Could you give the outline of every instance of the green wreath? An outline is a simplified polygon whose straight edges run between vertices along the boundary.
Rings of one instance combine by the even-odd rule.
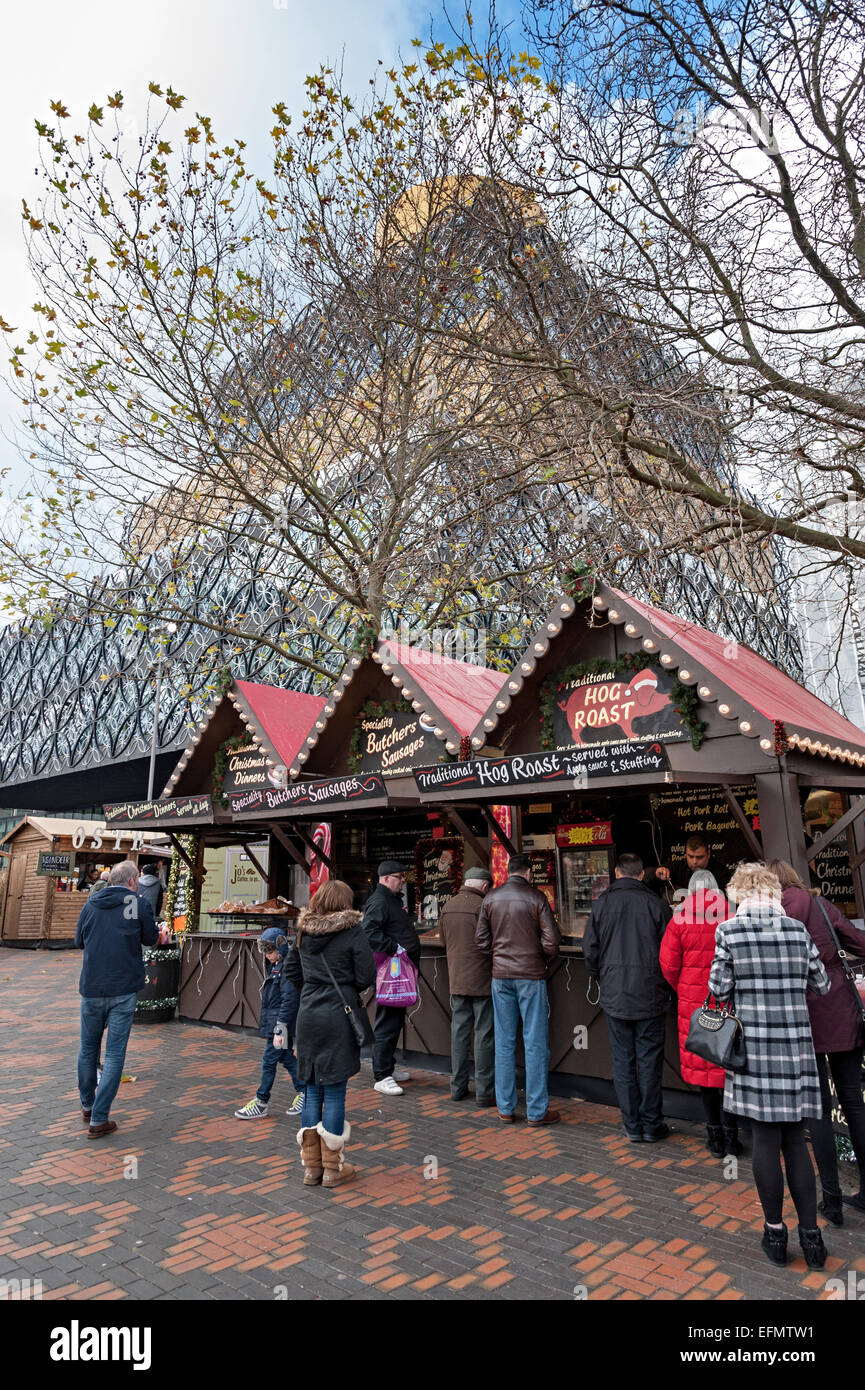
[[[349,746],[348,761],[348,771],[355,774],[359,769],[363,754],[363,731],[361,726],[364,719],[377,718],[393,713],[413,712],[412,704],[404,698],[392,701],[378,702],[371,700],[365,702],[357,715]]]
[[[579,680],[591,675],[621,675],[647,665],[665,670],[657,655],[634,652],[622,654],[615,659],[597,658],[572,665],[545,680],[541,686],[540,699],[541,748],[548,749],[555,748],[553,714],[555,699],[571,680]],[[697,751],[704,741],[707,725],[699,719],[699,701],[695,689],[675,678],[671,690],[671,700],[683,726],[689,734],[692,747]]]

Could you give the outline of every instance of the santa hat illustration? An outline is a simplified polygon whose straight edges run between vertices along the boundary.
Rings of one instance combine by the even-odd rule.
[[[631,682],[627,693],[635,696],[637,705],[646,705],[657,691],[658,687],[658,679],[656,673],[650,669],[643,669],[635,674]]]

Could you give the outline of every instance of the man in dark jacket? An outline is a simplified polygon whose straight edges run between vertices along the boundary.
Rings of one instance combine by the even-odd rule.
[[[671,995],[659,965],[660,944],[672,913],[668,905],[645,885],[643,863],[637,855],[625,853],[617,861],[614,882],[594,903],[583,939],[584,957],[589,978],[599,981],[601,1007],[606,1015],[612,1053],[614,1084],[627,1136],[634,1142],[656,1142],[672,1132],[663,1122],[661,1086],[666,1020]]]
[[[266,1042],[257,1092],[251,1100],[234,1112],[235,1118],[249,1120],[266,1117],[278,1065],[282,1064],[291,1077],[295,1094],[287,1115],[301,1114],[302,1102],[293,1043],[299,999],[298,991],[285,975],[285,962],[288,951],[288,940],[279,928],[269,927],[262,932],[258,945],[265,958],[265,972],[261,987],[261,1001],[258,1033]]]
[[[83,1121],[89,1126],[88,1137],[95,1140],[118,1129],[108,1116],[120,1082],[139,989],[146,980],[141,947],[157,945],[158,932],[151,904],[137,893],[139,871],[132,861],[123,861],[111,870],[107,886],[85,903],[77,923],[75,946],[85,950],[79,985],[81,1000],[81,1027],[78,1066],[78,1082]],[[102,1075],[97,1089],[97,1067],[103,1035],[108,1030]]]
[[[383,860],[378,867],[378,885],[364,906],[362,924],[372,950],[381,955],[393,956],[401,951],[406,952],[417,969],[420,963],[420,942],[414,921],[402,904],[402,890],[405,880],[405,868],[395,860]],[[405,1021],[406,1008],[377,1005],[374,1027],[373,1055],[374,1088],[381,1093],[394,1096],[404,1094],[397,1082],[410,1080],[410,1073],[403,1068],[395,1068],[395,1051],[398,1038]]]
[[[558,954],[560,935],[546,896],[530,884],[531,862],[527,855],[514,855],[509,862],[509,876],[506,883],[488,893],[479,914],[475,939],[479,949],[492,955],[492,992],[495,1034],[495,1088],[499,1117],[512,1124],[517,1101],[515,1059],[518,1024],[522,1020],[526,1073],[526,1104],[529,1125],[557,1124],[561,1115],[549,1107],[548,1078],[549,1060],[547,966]]]
[[[444,905],[439,922],[440,934],[446,949],[450,985],[451,1029],[451,1099],[460,1102],[468,1093],[470,1040],[474,1028],[475,1090],[476,1103],[480,1108],[495,1104],[493,1050],[493,1008],[491,996],[491,963],[489,955],[478,948],[475,941],[475,931],[483,900],[492,884],[492,874],[481,868],[470,868],[466,872],[462,889]]]

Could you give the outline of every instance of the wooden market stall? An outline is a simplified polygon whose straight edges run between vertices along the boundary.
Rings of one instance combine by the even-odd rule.
[[[127,858],[137,863],[170,858],[171,848],[164,837],[147,835],[130,830],[106,830],[105,822],[34,816],[26,816],[5,835],[2,844],[9,854],[4,895],[0,912],[0,943],[9,946],[34,946],[45,943],[71,943],[74,939],[77,922],[87,894],[77,888],[79,880],[89,872],[91,877]]]
[[[105,807],[109,824],[131,827],[147,823],[167,832],[175,851],[167,914],[182,941],[179,1014],[191,1020],[238,1027],[257,1027],[262,966],[256,942],[265,926],[279,926],[290,937],[299,909],[294,899],[305,901],[308,869],[302,840],[292,845],[295,854],[272,854],[268,832],[230,816],[229,796],[253,796],[283,788],[289,781],[288,769],[325,706],[324,698],[245,681],[231,681],[210,705],[157,801]],[[257,901],[237,900],[228,882],[212,886],[207,872],[214,873],[219,850],[244,861],[262,887]],[[300,881],[294,870],[303,865]]]
[[[612,1101],[610,1050],[599,1007],[591,1002],[580,943],[593,901],[609,884],[617,854],[636,851],[648,866],[682,860],[687,836],[702,833],[712,853],[732,868],[740,859],[785,858],[808,880],[809,874],[856,920],[865,917],[863,826],[865,779],[865,733],[751,650],[601,586],[592,599],[562,596],[472,734],[472,758],[413,770],[421,801],[454,817],[487,810],[495,839],[492,860],[519,847],[532,855],[534,878],[555,907],[563,938],[561,954],[549,971],[552,1089]],[[410,1045],[444,1044],[447,986],[446,962],[439,961],[434,979],[428,979],[429,1001],[409,1030]],[[696,1114],[696,1093],[681,1080],[676,1032],[671,1012],[665,1055],[665,1108],[668,1114]],[[806,836],[808,809],[818,788],[836,798],[840,815],[821,835]],[[821,864],[846,831],[847,873],[824,879]]]
[[[267,843],[266,891],[305,902],[303,885],[333,874],[351,883],[359,907],[374,886],[377,861],[394,856],[409,868],[409,904],[423,928],[420,1003],[406,1015],[405,1045],[412,1063],[447,1070],[450,1020],[447,961],[434,926],[443,901],[459,887],[466,866],[481,863],[501,882],[511,853],[522,848],[532,855],[533,877],[557,912],[563,936],[562,952],[549,971],[552,1090],[613,1102],[611,1057],[600,1009],[589,1000],[581,940],[592,902],[610,881],[616,854],[635,850],[649,866],[681,860],[688,835],[702,833],[714,854],[731,867],[742,858],[785,857],[857,920],[865,918],[865,734],[753,651],[600,585],[592,594],[564,595],[538,629],[512,672],[504,674],[380,640],[369,655],[353,657],[320,709],[300,711],[292,691],[261,695],[237,682],[204,722],[160,800],[146,813],[170,834],[171,797],[215,796],[211,812],[186,847],[192,896],[205,845]],[[180,1015],[239,1027],[255,1025],[260,969],[245,940],[199,930],[185,945]],[[697,1094],[682,1081],[672,1013],[663,1074],[667,1114],[697,1115]],[[230,784],[226,782],[227,751],[241,754]]]

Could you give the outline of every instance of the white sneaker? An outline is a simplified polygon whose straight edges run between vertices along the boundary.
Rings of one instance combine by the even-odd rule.
[[[396,1096],[404,1094],[403,1089],[397,1084],[392,1075],[380,1081],[374,1083],[374,1089],[384,1094]]]
[[[399,1067],[395,1067],[392,1075],[394,1080],[398,1082],[406,1082],[411,1080],[411,1073],[407,1069]]]

